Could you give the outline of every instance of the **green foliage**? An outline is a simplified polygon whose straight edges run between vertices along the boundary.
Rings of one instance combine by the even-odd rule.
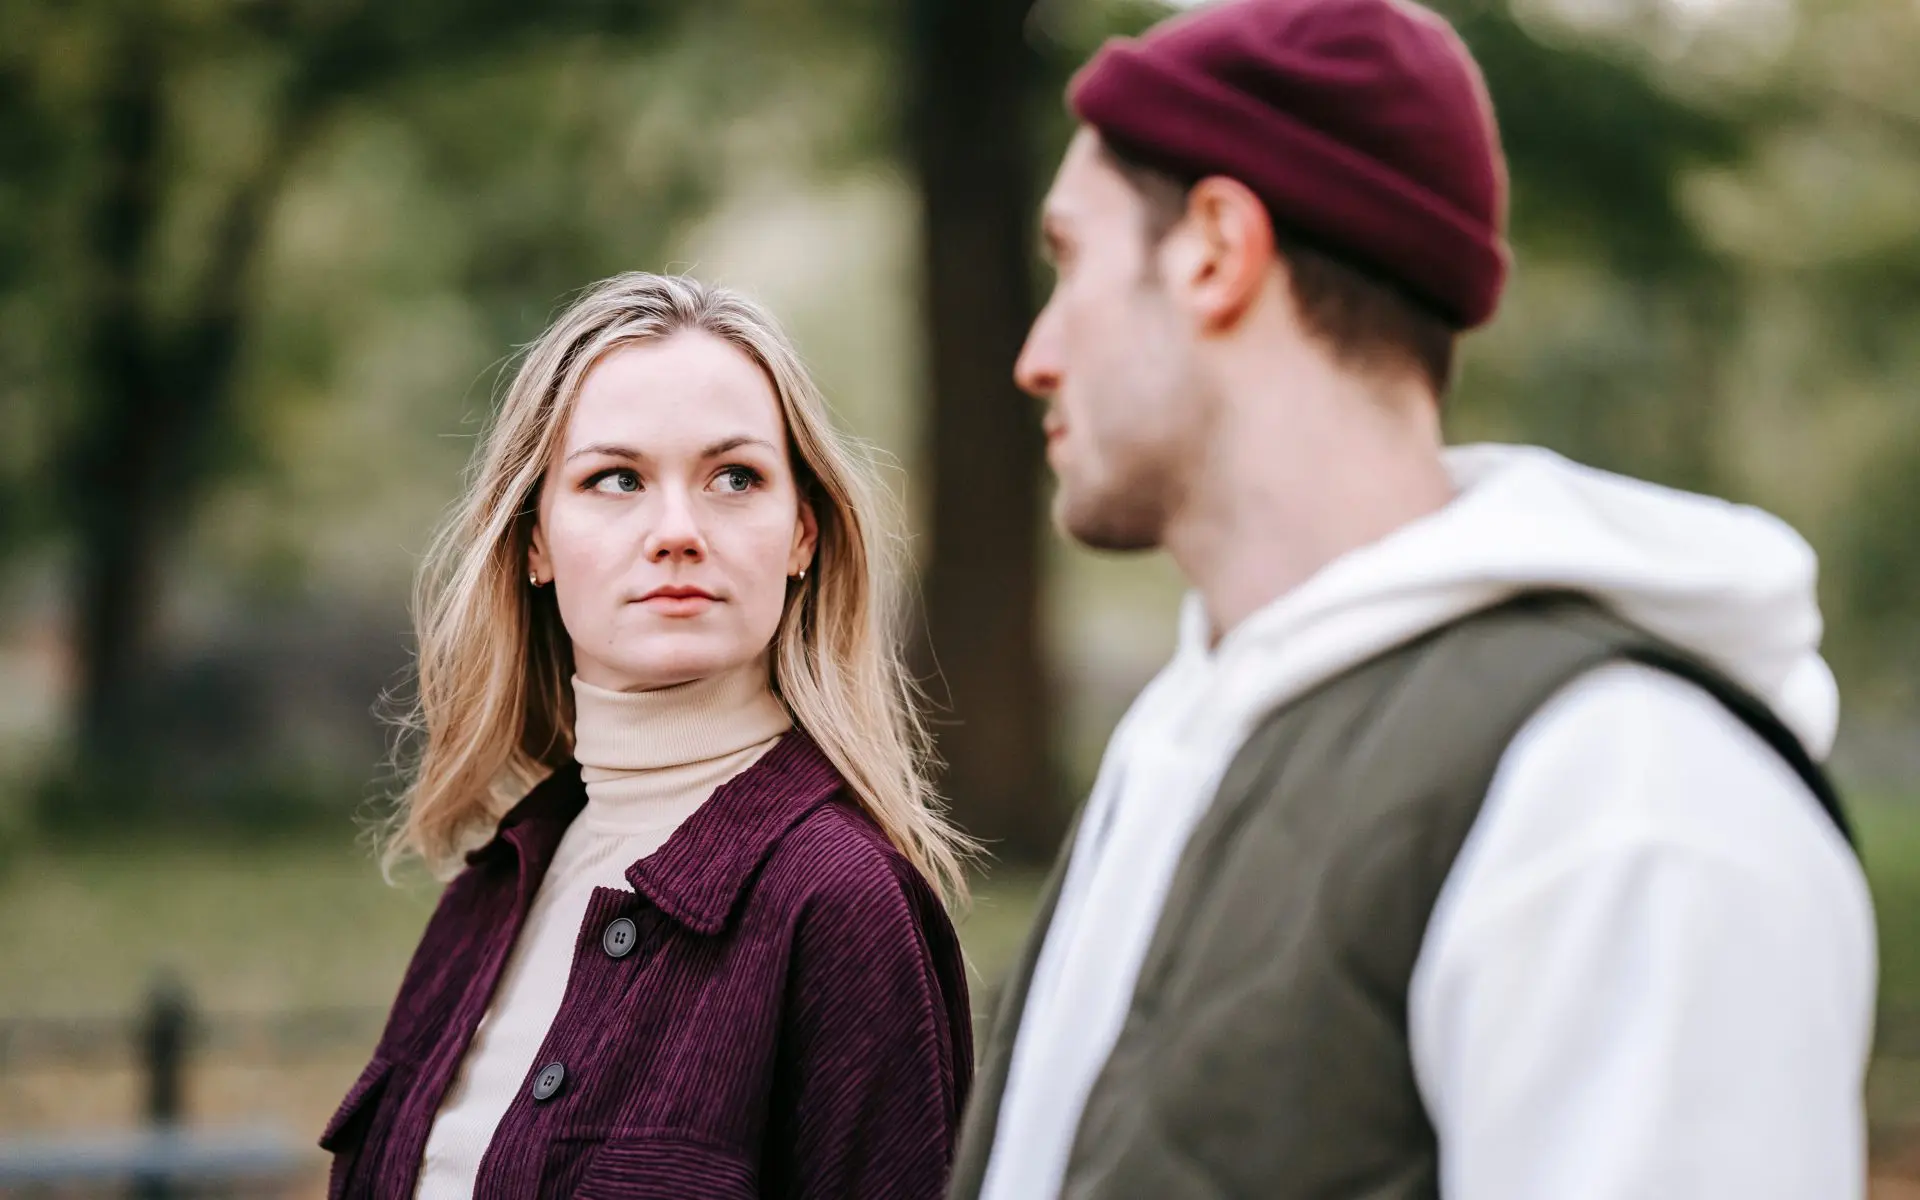
[[[127,5],[102,1],[50,7],[8,3],[0,11],[0,92],[19,99],[0,116],[0,157],[19,170],[0,198],[0,310],[25,317],[0,338],[0,377],[20,380],[0,396],[0,425],[17,434],[0,460],[7,505],[0,550],[52,535],[72,548],[80,747],[61,810],[132,811],[157,802],[163,791],[149,701],[169,669],[156,628],[171,556],[208,497],[247,468],[268,469],[289,396],[340,387],[330,376],[342,353],[329,322],[364,338],[368,298],[400,299],[398,279],[341,278],[345,293],[279,269],[280,250],[306,231],[286,211],[325,171],[330,152],[369,134],[412,168],[418,186],[402,203],[439,200],[442,214],[410,213],[438,246],[439,286],[465,289],[480,312],[512,311],[494,345],[524,340],[559,295],[663,245],[682,215],[705,204],[704,164],[680,146],[654,187],[610,194],[626,173],[595,170],[628,131],[647,48],[679,36],[666,8],[572,0],[537,7],[505,3]],[[336,209],[346,243],[390,235],[393,265],[420,265],[409,229],[383,229]],[[288,556],[265,544],[262,562],[281,566]],[[379,166],[356,184],[380,193]],[[616,221],[626,238],[600,236]],[[637,198],[653,220],[634,220]]]
[[[1670,94],[1619,50],[1568,37],[1546,39],[1505,7],[1480,2],[1449,13],[1486,76],[1511,170],[1511,223],[1514,238],[1530,252],[1595,258],[1610,268],[1640,277],[1672,277],[1704,266],[1708,253],[1679,203],[1679,185],[1688,169],[1740,160],[1754,132],[1735,116],[1708,111]]]
[[[549,4],[271,0],[0,0],[0,571],[44,570],[49,548],[78,561],[104,528],[91,512],[160,512],[138,535],[158,547],[139,611],[162,613],[168,589],[192,591],[190,636],[154,626],[145,692],[190,673],[219,621],[245,629],[271,609],[363,607],[391,637],[410,559],[449,495],[504,361],[586,281],[631,266],[672,266],[688,232],[718,207],[775,210],[820,181],[875,179],[887,205],[902,171],[903,10],[877,0],[677,6],[572,0]],[[1920,548],[1905,532],[1920,460],[1920,77],[1911,70],[1920,38],[1907,0],[1822,0],[1767,34],[1765,4],[1576,6],[1568,0],[1446,0],[1445,8],[1484,67],[1510,157],[1515,284],[1498,325],[1471,340],[1449,413],[1456,435],[1539,440],[1600,464],[1761,503],[1792,519],[1823,553],[1831,633],[1849,694],[1911,705],[1920,671],[1910,599],[1920,588]],[[1043,184],[1072,126],[1060,96],[1070,74],[1108,35],[1138,32],[1169,10],[1151,0],[1043,0],[1027,25],[1038,67],[1025,131]],[[917,280],[902,262],[878,295],[845,298],[853,314],[913,305]],[[831,248],[814,251],[823,293],[840,286]],[[124,465],[157,445],[150,479]],[[110,349],[138,368],[109,379]],[[152,437],[126,431],[159,411]]]
[[[1854,660],[1846,665],[1894,692],[1890,699],[1905,709],[1920,701],[1920,611],[1920,553],[1916,553],[1910,514],[1920,513],[1920,436],[1892,443],[1868,464],[1855,503],[1848,508],[1840,529],[1839,548],[1847,568],[1850,614],[1860,627],[1844,644]]]

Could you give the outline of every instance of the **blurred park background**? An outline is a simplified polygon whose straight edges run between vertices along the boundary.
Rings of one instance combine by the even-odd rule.
[[[620,269],[685,270],[753,292],[785,319],[848,426],[889,455],[920,572],[922,647],[957,814],[997,850],[965,928],[984,998],[1019,941],[1034,887],[1117,715],[1170,649],[1177,582],[1164,562],[1080,553],[1047,532],[1036,413],[1008,380],[1014,352],[1048,280],[1033,257],[1033,207],[1070,129],[1058,99],[1068,73],[1109,33],[1137,30],[1170,10],[1148,0],[0,0],[0,1143],[136,1128],[156,1101],[194,1130],[265,1124],[306,1145],[358,1069],[435,892],[427,879],[384,885],[359,832],[393,782],[375,701],[406,682],[409,580],[512,356],[577,288]],[[1497,325],[1470,340],[1448,418],[1454,439],[1534,440],[1592,463],[1769,507],[1798,526],[1821,552],[1829,649],[1846,697],[1838,772],[1855,808],[1880,910],[1884,977],[1879,1051],[1871,1091],[1879,1197],[1919,1193],[1920,1083],[1920,385],[1920,0],[1446,0],[1487,73],[1511,160],[1517,274]],[[179,1086],[156,1100],[142,1064],[143,1014],[158,979],[190,1005]]]

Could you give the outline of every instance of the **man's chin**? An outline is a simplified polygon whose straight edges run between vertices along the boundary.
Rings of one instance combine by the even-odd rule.
[[[1057,528],[1067,537],[1090,549],[1107,552],[1126,553],[1154,550],[1160,546],[1162,521],[1157,516],[1119,497],[1075,493],[1063,483],[1054,500],[1053,517]]]

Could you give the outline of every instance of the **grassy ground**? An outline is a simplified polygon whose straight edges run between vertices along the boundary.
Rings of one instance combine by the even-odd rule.
[[[160,844],[25,853],[0,873],[0,1019],[28,1016],[113,1018],[134,1012],[155,975],[169,971],[186,983],[199,1007],[214,1014],[265,1014],[293,1007],[384,1007],[433,901],[430,885],[386,886],[365,850],[345,833],[335,841],[261,847],[188,847]],[[1920,1120],[1920,803],[1882,800],[1856,804],[1864,855],[1876,894],[1882,942],[1883,1045],[1896,1053],[1877,1062],[1870,1090],[1880,1150],[1895,1161],[1908,1158]],[[204,1124],[267,1123],[306,1135],[318,1128],[361,1064],[367,1046],[350,1037],[324,1048],[208,1052],[192,1077],[189,1110]],[[47,1062],[28,1047],[0,1048],[0,1138],[135,1123],[141,1090],[130,1064],[106,1059],[77,1068]],[[962,927],[979,999],[988,998],[1022,942],[1039,880],[1032,872],[1004,871],[984,882]]]
[[[155,978],[167,973],[185,981],[201,1006],[222,1012],[264,1013],[293,1008],[386,1004],[434,902],[435,888],[422,880],[387,886],[365,850],[342,838],[338,843],[208,848],[161,846],[33,854],[17,860],[0,878],[0,1017],[105,1014],[131,1012]],[[1007,967],[1022,945],[1040,878],[1032,873],[1009,869],[980,884],[961,926],[976,983],[992,984]]]
[[[13,859],[0,878],[0,1022],[21,1017],[113,1021],[136,1012],[155,979],[176,977],[218,1028],[252,1028],[251,1018],[293,1009],[360,1008],[376,1015],[386,1005],[432,905],[435,889],[423,881],[388,887],[365,850],[346,835],[332,842],[246,847],[192,847],[161,844],[27,853]],[[349,1022],[345,1034],[308,1047],[277,1045],[258,1038],[203,1053],[190,1076],[189,1113],[205,1125],[270,1124],[307,1136],[317,1131],[362,1064],[377,1027]],[[79,1047],[87,1061],[69,1066],[34,1045],[0,1043],[0,1138],[134,1125],[140,1119],[141,1084],[129,1056]],[[976,993],[986,996],[1021,946],[1039,879],[1032,874],[1010,871],[981,887],[963,925]]]

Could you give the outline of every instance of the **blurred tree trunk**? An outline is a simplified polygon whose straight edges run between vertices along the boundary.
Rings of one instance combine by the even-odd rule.
[[[155,310],[149,259],[161,219],[165,75],[159,30],[136,18],[114,29],[111,72],[99,102],[99,177],[89,206],[84,264],[82,389],[85,415],[67,444],[58,488],[75,530],[75,646],[78,669],[74,771],[56,817],[69,822],[139,810],[153,804],[140,716],[155,655],[155,618],[171,536],[191,513],[207,478],[211,442],[230,413],[234,376],[247,322],[247,280],[283,182],[314,126],[315,109],[304,95],[289,101],[252,169],[230,188],[185,310],[164,316]]]
[[[908,64],[910,151],[922,194],[924,307],[930,356],[931,412],[924,452],[931,474],[931,557],[922,581],[929,689],[948,709],[935,715],[940,751],[947,764],[945,787],[959,820],[1003,859],[1036,860],[1052,855],[1064,827],[1051,756],[1054,711],[1041,643],[1040,440],[1034,406],[1015,389],[1010,375],[1032,312],[1033,193],[1027,115],[1038,62],[1024,41],[1024,26],[1032,0],[911,0]]]
[[[97,111],[100,167],[86,221],[81,376],[83,416],[59,473],[59,486],[76,534],[75,650],[78,662],[77,749],[82,767],[118,766],[129,759],[135,687],[147,652],[161,515],[156,496],[164,399],[154,377],[158,348],[148,321],[142,286],[159,210],[162,71],[153,31],[145,22],[129,20],[114,31],[108,76]],[[75,818],[74,804],[90,809],[105,799],[87,787],[58,813]]]
[[[536,7],[509,0],[411,0],[405,5],[254,6],[205,28],[165,24],[185,19],[145,4],[72,11],[75,22],[95,21],[107,48],[92,100],[77,309],[80,410],[63,437],[55,494],[75,540],[73,640],[78,667],[73,761],[49,798],[49,818],[70,823],[153,808],[159,799],[147,774],[142,713],[151,710],[157,610],[172,538],[190,518],[216,469],[216,446],[234,418],[237,367],[253,320],[249,286],[269,222],[292,169],[330,112],[346,99],[398,83],[424,70],[447,70],[537,42],[588,33],[626,36],[663,26],[664,14],[647,6],[608,6],[601,0],[553,0]],[[182,303],[165,308],[154,287],[154,250],[174,192],[168,98],[191,57],[223,54],[280,62],[285,70],[257,157],[228,187]]]

